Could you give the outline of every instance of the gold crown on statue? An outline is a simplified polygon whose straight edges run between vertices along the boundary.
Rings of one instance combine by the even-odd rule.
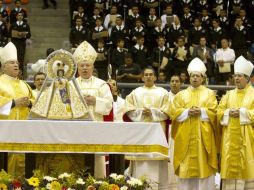
[[[1,47],[0,50],[0,61],[2,65],[9,61],[17,61],[17,50],[15,46],[12,42],[9,42],[5,47]]]
[[[93,48],[91,44],[90,45],[87,41],[83,41],[76,49],[73,54],[75,60],[77,64],[81,62],[86,61],[93,64],[95,61],[97,57],[97,53],[94,48]]]
[[[47,77],[53,79],[58,77],[57,74],[56,70],[57,64],[62,64],[60,68],[64,70],[64,77],[69,80],[71,80],[75,75],[77,69],[77,65],[72,54],[70,52],[61,49],[53,52],[48,56],[46,61],[47,65]]]

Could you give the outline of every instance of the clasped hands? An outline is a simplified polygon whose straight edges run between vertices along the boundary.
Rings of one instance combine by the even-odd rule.
[[[152,114],[150,108],[144,107],[142,114],[145,116],[151,116]]]
[[[201,114],[201,109],[198,107],[194,106],[190,108],[188,112],[188,115],[191,116],[200,116]]]
[[[22,97],[20,98],[14,99],[15,107],[29,107],[31,104],[31,102],[28,97]]]
[[[229,112],[229,116],[235,118],[239,117],[240,115],[240,110],[238,109],[230,109]]]
[[[96,103],[96,98],[94,96],[88,95],[84,95],[84,99],[85,99],[87,105],[90,106],[94,106]]]

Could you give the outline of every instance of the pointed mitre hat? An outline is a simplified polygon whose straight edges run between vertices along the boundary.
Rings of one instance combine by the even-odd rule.
[[[198,72],[202,74],[204,76],[206,71],[207,71],[205,64],[198,58],[194,58],[189,64],[187,70],[189,74],[189,75],[193,72]]]
[[[89,62],[93,64],[95,61],[97,57],[97,53],[93,47],[86,41],[83,41],[76,49],[74,53],[73,54],[75,60],[77,64],[81,62],[85,61]]]
[[[249,76],[250,76],[253,70],[253,65],[250,61],[246,60],[243,56],[239,56],[235,61],[234,66],[234,73],[237,74],[239,73],[242,74]]]
[[[17,61],[17,50],[15,46],[12,42],[10,42],[4,47],[0,48],[0,61],[2,65],[9,61]]]

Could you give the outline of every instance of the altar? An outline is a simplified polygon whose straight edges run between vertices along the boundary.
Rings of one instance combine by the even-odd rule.
[[[162,128],[159,123],[112,122],[73,121],[41,120],[0,120],[0,152],[46,153],[83,153],[106,154],[120,154],[151,159],[168,158],[168,144]],[[25,163],[31,165],[31,160]],[[3,168],[2,163],[1,166]]]

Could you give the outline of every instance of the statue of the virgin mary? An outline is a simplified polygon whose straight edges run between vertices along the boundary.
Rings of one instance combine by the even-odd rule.
[[[89,120],[94,117],[89,112],[80,90],[75,80],[75,75],[77,68],[77,66],[73,57],[72,54],[67,51],[63,50],[57,50],[50,54],[47,59],[47,77],[35,102],[31,110],[30,114],[30,118],[35,118],[42,119],[40,118],[51,119],[62,119],[66,120],[75,119],[82,119]]]

